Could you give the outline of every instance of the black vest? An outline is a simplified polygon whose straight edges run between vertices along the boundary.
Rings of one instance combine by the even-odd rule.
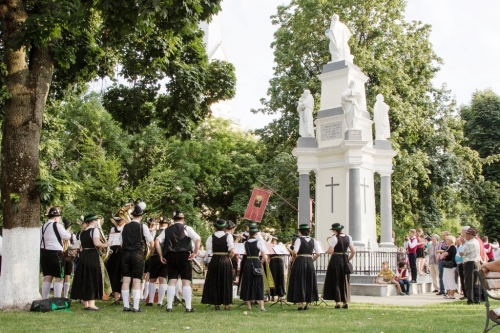
[[[213,252],[229,252],[227,244],[227,240],[228,234],[226,233],[225,235],[219,238],[214,235],[212,235],[212,246]]]
[[[131,251],[136,250],[142,250],[141,234],[143,234],[142,230],[142,224],[135,222],[132,222],[125,224],[123,228],[121,233],[122,241],[122,249]]]
[[[185,232],[186,226],[182,223],[174,223],[173,225],[165,229],[165,235],[164,256],[170,252],[192,252],[191,238],[187,236]]]
[[[346,234],[345,237],[341,237],[337,236],[337,243],[334,248],[334,252],[339,253],[345,253],[349,247],[349,238]]]
[[[301,237],[300,240],[301,244],[297,254],[303,254],[308,255],[313,253],[314,249],[314,241],[311,237],[308,242],[305,238]]]

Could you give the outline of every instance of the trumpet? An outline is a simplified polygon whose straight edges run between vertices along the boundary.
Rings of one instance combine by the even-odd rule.
[[[105,262],[109,259],[110,255],[114,252],[110,249],[109,245],[108,247],[99,247],[98,250],[100,254],[100,256],[103,262]],[[103,245],[107,241],[101,226],[101,220],[103,220],[103,216],[98,216],[98,220],[97,229],[99,232],[100,240]]]

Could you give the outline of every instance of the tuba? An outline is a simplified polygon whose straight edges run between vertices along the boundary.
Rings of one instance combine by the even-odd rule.
[[[104,248],[99,246],[98,250],[101,258],[104,263],[108,260],[110,256],[113,252],[110,248],[109,246]],[[98,224],[97,229],[99,232],[100,240],[103,244],[107,242],[107,241],[101,226],[101,221],[104,221],[102,216],[98,216]]]
[[[191,260],[191,266],[193,270],[196,274],[202,274],[204,269],[204,268],[200,262],[194,258],[194,259]]]
[[[125,221],[125,223],[127,223],[131,222],[132,219],[130,213],[133,211],[134,207],[134,202],[128,202],[125,206],[121,207],[114,215],[115,217],[119,217]],[[111,219],[112,223],[117,227],[117,226],[113,219]]]

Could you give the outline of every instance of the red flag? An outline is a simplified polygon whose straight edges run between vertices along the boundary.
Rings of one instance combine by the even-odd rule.
[[[245,219],[254,221],[261,222],[265,209],[266,208],[271,191],[265,189],[259,188],[254,188],[244,216]]]

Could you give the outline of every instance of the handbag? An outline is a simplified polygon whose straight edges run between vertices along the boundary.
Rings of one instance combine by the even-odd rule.
[[[261,268],[255,268],[253,264],[253,260],[251,259],[250,258],[251,265],[252,263],[252,268],[253,268],[252,272],[254,276],[261,276],[263,273],[263,269]],[[247,249],[247,254],[249,254],[249,252]],[[247,243],[246,245],[248,245]]]
[[[453,268],[454,266],[454,262],[452,261],[443,261],[442,264],[443,267],[446,268]]]

